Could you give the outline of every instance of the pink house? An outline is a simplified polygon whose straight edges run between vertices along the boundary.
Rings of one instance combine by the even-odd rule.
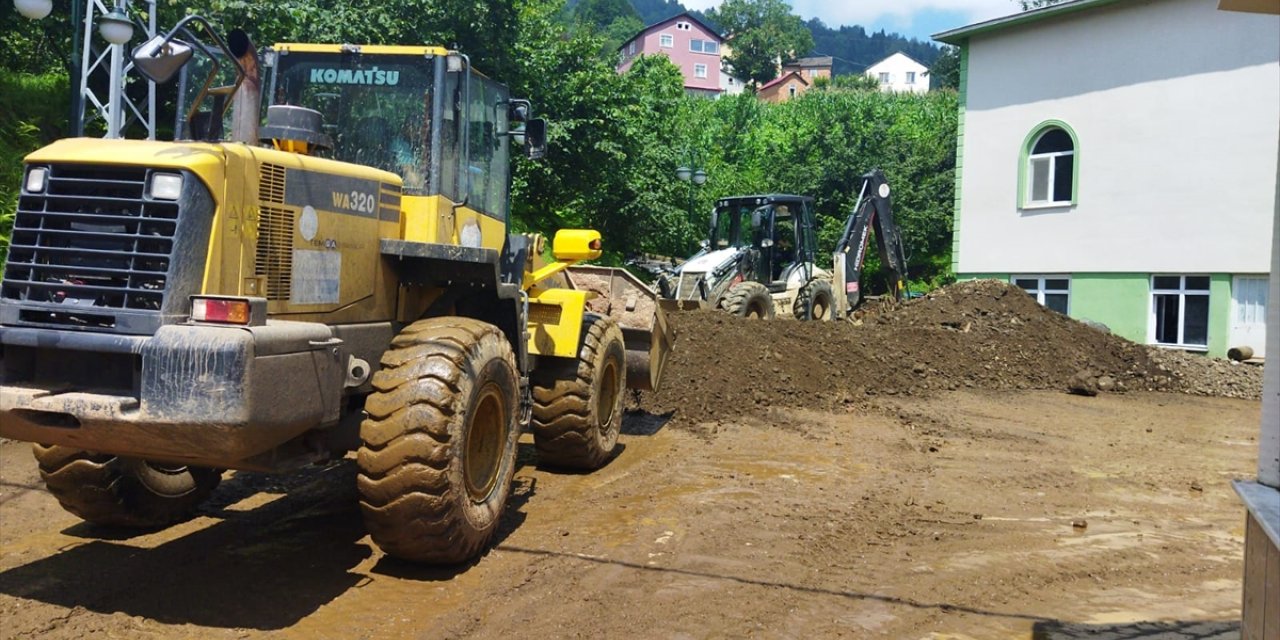
[[[721,52],[723,40],[714,30],[690,13],[686,12],[647,27],[621,46],[619,63],[617,69],[620,73],[628,70],[638,55],[666,54],[683,72],[685,89],[691,94],[714,96],[721,92]]]

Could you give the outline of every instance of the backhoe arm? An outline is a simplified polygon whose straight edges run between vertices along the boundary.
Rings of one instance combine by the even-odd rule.
[[[870,233],[874,228],[878,250],[882,263],[889,272],[890,290],[895,299],[901,300],[904,295],[907,261],[901,235],[892,215],[890,188],[882,172],[877,169],[862,176],[863,182],[859,197],[850,216],[846,221],[842,235],[836,246],[837,268],[843,263],[843,281],[849,310],[855,309],[862,297],[860,283]]]

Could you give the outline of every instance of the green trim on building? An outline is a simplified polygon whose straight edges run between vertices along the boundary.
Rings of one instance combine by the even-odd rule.
[[[1041,135],[1051,128],[1061,129],[1067,133],[1071,139],[1073,147],[1072,168],[1072,189],[1070,205],[1074,206],[1078,204],[1081,148],[1078,136],[1072,127],[1064,121],[1053,119],[1042,122],[1032,129],[1022,143],[1017,171],[1018,178],[1016,204],[1018,209],[1026,208],[1027,175],[1032,147]],[[1054,186],[1050,185],[1051,191]]]
[[[954,210],[952,224],[951,266],[953,273],[957,273],[959,265],[959,241],[964,159],[965,123],[968,77],[969,51],[968,45],[960,47],[957,134],[957,141],[955,167]]]
[[[1062,275],[1071,277],[1070,316],[1079,320],[1089,320],[1105,324],[1113,334],[1140,344],[1147,344],[1151,330],[1151,273],[1073,273]],[[1233,274],[1210,274],[1210,299],[1207,354],[1214,357],[1225,358],[1229,343]],[[966,273],[957,275],[958,280],[994,279],[1009,282],[1013,274],[1003,273]],[[1055,275],[1051,273],[1028,273],[1024,275]]]
[[[1233,279],[1231,274],[1211,274],[1210,289],[1210,300],[1208,334],[1208,353],[1216,357],[1226,357],[1228,346],[1231,319],[1230,315]]]
[[[1118,3],[1125,0],[1073,0],[1030,11],[1025,11],[986,21],[934,34],[932,39],[958,46],[966,42],[973,36],[1048,19]],[[1011,6],[1011,11],[1015,8]]]
[[[1096,321],[1106,325],[1115,334],[1135,342],[1144,344],[1148,342],[1150,310],[1150,275],[1142,273],[1094,273],[1090,274],[1071,274],[1071,316],[1075,319]]]

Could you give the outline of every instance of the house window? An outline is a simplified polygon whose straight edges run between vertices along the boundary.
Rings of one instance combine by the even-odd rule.
[[[694,74],[696,78],[707,78],[707,65],[703,64],[694,64]]]
[[[715,54],[719,51],[717,42],[708,40],[692,39],[690,42],[690,51],[711,54]]]
[[[795,97],[797,93],[796,87],[794,84],[790,84],[792,85],[789,85],[789,96],[794,98]]]
[[[686,31],[691,29],[690,23],[684,22],[678,22],[676,26],[678,30],[686,30]]]
[[[670,34],[660,34],[660,46],[663,47],[669,48],[674,46],[674,36]]]
[[[905,72],[905,83],[909,85],[915,84],[916,76],[916,72]]]
[[[1204,349],[1207,345],[1210,291],[1210,280],[1209,276],[1158,275],[1152,277],[1152,294],[1151,319],[1153,331],[1153,340],[1156,344]]]
[[[1012,280],[1013,284],[1021,288],[1038,301],[1041,305],[1065,315],[1069,313],[1070,303],[1070,278],[1062,276],[1014,276]]]
[[[628,52],[630,55],[634,55],[636,51],[636,43],[637,42],[633,41],[629,44]]]
[[[890,73],[886,72],[882,72],[878,74],[879,82],[883,84],[887,84],[891,82],[891,77]]]
[[[1052,126],[1043,130],[1034,140],[1030,146],[1026,167],[1025,190],[1025,205],[1032,206],[1065,205],[1074,203],[1075,159],[1075,145],[1072,134],[1060,127]]]

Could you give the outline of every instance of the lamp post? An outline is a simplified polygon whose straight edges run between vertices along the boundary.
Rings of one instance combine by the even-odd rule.
[[[145,127],[149,139],[155,139],[155,86],[150,84],[145,102],[136,102],[124,92],[127,77],[133,66],[126,56],[125,47],[133,37],[136,25],[142,26],[148,37],[155,36],[156,20],[156,0],[141,0],[147,7],[147,23],[137,23],[128,12],[128,0],[118,0],[110,10],[103,0],[71,0],[71,14],[77,25],[73,37],[73,59],[69,64],[72,88],[70,127],[73,135],[84,135],[85,108],[93,108],[107,124],[106,138],[120,138],[132,116]],[[22,15],[35,21],[46,17],[52,10],[53,0],[13,0],[14,8]],[[101,100],[89,81],[95,74],[106,75],[107,99]],[[104,51],[100,45],[95,46],[94,29],[96,23],[98,35],[108,44]],[[101,85],[102,79],[92,84]]]
[[[680,180],[685,181],[690,183],[689,190],[689,214],[691,223],[694,215],[694,189],[702,185],[706,182],[708,175],[704,169],[698,167],[699,162],[698,153],[694,150],[689,150],[685,153],[687,162],[676,169],[676,177]]]

